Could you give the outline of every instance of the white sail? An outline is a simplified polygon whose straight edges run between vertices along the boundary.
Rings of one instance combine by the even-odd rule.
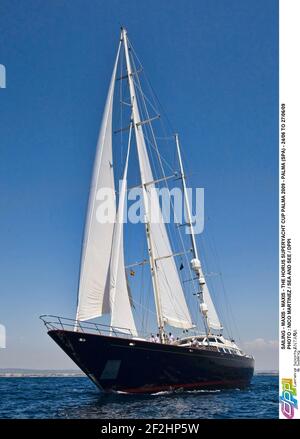
[[[114,178],[112,164],[112,114],[114,89],[116,73],[121,43],[120,43],[111,79],[107,98],[98,140],[91,187],[90,192],[82,251],[78,298],[77,317],[78,320],[88,320],[102,315],[110,311],[108,296],[108,292],[107,277],[109,265],[114,224],[113,221],[101,223],[97,220],[97,210],[100,204],[97,195],[100,188],[105,188],[114,193]]]
[[[118,211],[114,229],[110,266],[110,292],[111,314],[111,326],[118,328],[119,331],[127,333],[129,332],[121,328],[129,329],[132,335],[136,336],[137,333],[132,313],[130,301],[128,292],[124,261],[123,238],[124,210],[126,193],[128,162],[130,149],[131,135],[131,128],[130,130],[128,148],[122,183],[119,198]]]
[[[206,304],[208,309],[207,313],[208,323],[209,327],[216,330],[220,330],[223,329],[223,328],[219,320],[215,307],[211,298],[209,290],[207,284],[205,283],[202,288],[204,301]]]

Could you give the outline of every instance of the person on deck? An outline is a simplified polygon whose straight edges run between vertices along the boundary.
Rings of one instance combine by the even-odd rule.
[[[195,338],[193,338],[192,343],[193,348],[194,347],[198,347],[199,343],[198,345],[198,340]]]
[[[175,340],[175,339],[172,333],[170,331],[169,336],[169,343],[172,344]]]

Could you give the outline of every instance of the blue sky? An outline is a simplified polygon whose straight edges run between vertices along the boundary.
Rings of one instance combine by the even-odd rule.
[[[278,6],[275,0],[253,0],[125,1],[6,1],[0,5],[0,63],[6,66],[7,88],[0,90],[1,159],[0,164],[0,240],[0,322],[7,328],[7,349],[0,350],[0,367],[68,367],[72,365],[46,335],[37,317],[44,313],[74,316],[75,310],[81,239],[91,171],[101,116],[118,41],[120,24],[124,24],[173,126],[179,131],[189,164],[192,185],[205,188],[206,223],[211,222],[226,287],[241,339],[252,344],[261,339],[268,345],[277,339],[278,254],[277,235],[277,183],[278,33]],[[260,366],[271,368],[265,357]]]

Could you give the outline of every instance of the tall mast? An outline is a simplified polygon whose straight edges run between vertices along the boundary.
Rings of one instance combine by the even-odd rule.
[[[149,207],[148,198],[146,190],[147,181],[146,180],[141,167],[140,168],[142,189],[145,213],[145,224],[147,243],[151,271],[151,275],[154,293],[157,319],[160,337],[160,341],[164,344],[164,321],[163,319],[158,285],[157,272],[153,249],[153,244],[151,236],[151,225],[149,215]],[[132,110],[132,116],[136,141],[138,145],[143,139],[143,130],[141,124],[140,116],[137,102],[130,59],[126,29],[122,28],[121,37],[124,43],[125,56],[130,93]]]
[[[182,159],[180,147],[178,134],[176,132],[175,137],[176,145],[179,163],[185,202],[188,226],[190,227],[190,235],[192,247],[194,258],[191,262],[191,266],[196,275],[199,285],[200,291],[198,295],[200,302],[200,309],[203,316],[206,334],[208,335],[210,332],[210,327],[207,312],[208,314],[208,309],[203,296],[203,287],[205,284],[205,280],[202,269],[200,261],[198,256],[198,252],[195,237],[194,229],[191,216],[191,212],[189,202],[186,185],[186,178],[184,172]]]

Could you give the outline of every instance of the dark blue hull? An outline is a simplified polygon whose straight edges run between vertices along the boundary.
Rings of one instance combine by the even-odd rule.
[[[206,389],[243,388],[249,385],[254,372],[254,359],[249,357],[223,353],[216,351],[182,347],[178,346],[157,344],[145,341],[90,334],[82,334],[74,331],[58,330],[50,330],[48,333],[65,352],[100,389],[106,391],[120,391],[132,393],[151,393],[164,390],[181,389]]]

